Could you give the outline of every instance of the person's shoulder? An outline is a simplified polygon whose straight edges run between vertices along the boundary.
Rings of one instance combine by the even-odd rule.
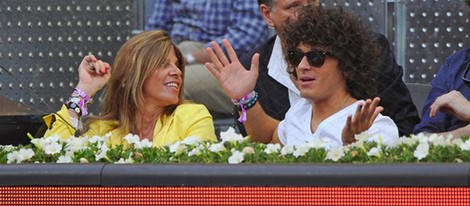
[[[371,33],[371,37],[375,39],[378,44],[379,44],[382,49],[387,49],[391,46],[390,45],[388,38],[384,35],[380,33],[372,31]]]
[[[438,76],[440,75],[445,76],[451,76],[447,73],[451,72],[455,72],[458,73],[463,71],[466,68],[461,65],[466,65],[470,60],[470,48],[464,48],[454,52],[445,58],[445,62],[444,63],[439,71]],[[457,75],[461,75],[459,74],[454,74]]]
[[[197,113],[210,114],[208,110],[204,105],[190,102],[186,102],[177,106],[177,107],[175,110],[175,115],[179,116],[183,115],[185,116],[189,116]]]
[[[448,59],[470,59],[470,46],[469,48],[465,48],[458,50],[450,55],[449,55]]]
[[[103,133],[103,134],[112,130],[119,127],[119,121],[117,120],[104,120],[98,119],[96,120],[92,120],[89,125],[89,130],[94,131],[97,133]]]

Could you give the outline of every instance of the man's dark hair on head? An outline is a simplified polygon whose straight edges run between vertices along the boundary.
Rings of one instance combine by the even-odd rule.
[[[339,7],[329,9],[323,8],[318,8],[311,5],[299,10],[298,17],[296,21],[288,20],[284,23],[284,28],[282,32],[285,37],[285,48],[284,53],[286,57],[287,51],[295,50],[302,43],[312,48],[319,49],[331,52],[333,57],[338,60],[338,68],[345,78],[348,92],[356,99],[362,99],[371,98],[376,95],[376,89],[377,69],[379,61],[379,52],[378,45],[374,39],[370,30],[362,25],[357,16],[347,12]],[[289,68],[294,68],[299,65],[290,65]],[[293,71],[295,77],[295,68]]]
[[[272,6],[272,5],[275,0],[257,0],[258,4],[259,5],[264,4],[268,6]]]

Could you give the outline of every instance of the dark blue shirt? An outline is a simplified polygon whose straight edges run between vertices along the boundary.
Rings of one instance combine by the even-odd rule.
[[[453,90],[460,91],[466,98],[470,100],[470,81],[468,86],[462,79],[467,66],[470,62],[470,48],[466,48],[458,51],[447,58],[445,63],[440,69],[431,83],[432,87],[424,104],[423,111],[420,123],[414,127],[414,133],[416,134],[421,132],[436,133],[451,131],[467,125],[469,122],[459,120],[451,114],[447,114],[443,112],[438,112],[436,116],[432,118],[429,117],[430,110],[430,106],[436,99],[436,98]],[[468,74],[468,79],[470,79],[470,74]]]

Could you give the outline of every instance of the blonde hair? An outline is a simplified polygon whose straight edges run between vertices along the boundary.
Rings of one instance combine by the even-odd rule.
[[[171,52],[175,52],[178,62],[177,64],[182,73],[182,79],[184,79],[185,63],[182,53],[171,40],[167,32],[158,30],[143,32],[135,36],[122,45],[116,56],[112,70],[112,76],[105,88],[102,98],[101,112],[99,116],[90,119],[89,123],[96,120],[118,120],[120,129],[125,133],[131,133],[138,134],[140,127],[140,120],[137,116],[139,108],[143,108],[144,104],[143,90],[144,82],[153,74],[156,69],[161,69],[164,63]],[[183,102],[183,94],[182,89],[179,92],[179,99],[177,104],[167,106],[164,110],[164,114],[161,118],[174,112],[175,108]],[[179,88],[183,88],[183,84]]]

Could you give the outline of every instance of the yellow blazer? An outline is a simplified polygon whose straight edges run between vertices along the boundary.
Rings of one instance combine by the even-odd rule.
[[[155,126],[153,140],[153,146],[158,147],[173,143],[184,139],[190,136],[197,136],[204,140],[217,141],[212,117],[206,107],[200,104],[188,103],[183,103],[176,108],[172,115],[162,119],[158,119],[155,123]],[[66,139],[74,135],[75,130],[72,126],[68,110],[64,105],[59,112],[48,115],[44,117],[45,122],[48,127],[44,137],[59,134],[61,138]],[[109,140],[112,146],[122,144],[127,146],[127,141],[122,138],[128,134],[125,134],[118,129],[118,120],[97,120],[89,125],[89,130],[82,135],[90,137],[97,135],[98,136],[103,136],[110,132],[113,133],[112,134]]]

